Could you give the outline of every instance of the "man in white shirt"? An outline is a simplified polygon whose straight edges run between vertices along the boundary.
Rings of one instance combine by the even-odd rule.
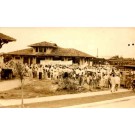
[[[120,86],[120,78],[117,74],[115,77],[115,90],[118,91],[118,89]]]
[[[111,76],[111,81],[110,79],[111,83],[111,92],[114,92],[115,90],[115,75],[113,73]]]

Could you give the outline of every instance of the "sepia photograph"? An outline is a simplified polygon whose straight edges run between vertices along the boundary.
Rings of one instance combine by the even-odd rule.
[[[135,108],[135,54],[135,27],[0,27],[0,108]]]
[[[134,125],[135,117],[135,52],[135,15],[134,0],[76,0],[38,0],[31,1],[25,0],[21,1],[15,0],[1,1],[0,13],[0,90],[0,133],[3,135],[23,135],[27,134],[34,135],[100,135],[135,135]]]

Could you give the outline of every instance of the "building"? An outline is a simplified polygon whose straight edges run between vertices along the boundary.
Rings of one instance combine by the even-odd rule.
[[[2,33],[0,33],[0,47],[1,49],[3,45],[8,43],[11,42],[15,41],[17,40],[13,38]]]
[[[1,58],[4,57],[4,60],[5,62],[11,60],[11,59],[15,61],[19,61],[23,63],[34,64],[40,64],[42,60],[43,61],[72,61],[73,65],[74,64],[76,63],[81,65],[85,63],[90,64],[96,58],[90,55],[75,49],[69,48],[63,48],[54,43],[50,43],[45,41],[45,42],[36,43],[28,46],[31,47],[26,49],[11,52],[7,53],[3,53],[5,54],[1,55]]]
[[[131,58],[126,58],[115,56],[113,57],[109,59],[108,58],[108,63],[111,65],[118,66],[131,65],[135,65],[135,60]]]

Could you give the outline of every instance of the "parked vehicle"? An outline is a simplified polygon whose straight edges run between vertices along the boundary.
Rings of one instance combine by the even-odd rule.
[[[126,71],[122,71],[121,73],[120,80],[120,85],[124,87],[124,88],[128,88],[129,89],[131,85],[132,78],[132,74],[131,76],[130,72]]]
[[[1,79],[12,79],[13,77],[13,73],[12,69],[6,68],[2,68],[1,75]]]

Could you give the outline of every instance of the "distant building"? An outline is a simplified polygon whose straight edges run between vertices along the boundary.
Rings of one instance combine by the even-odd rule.
[[[76,63],[81,65],[85,63],[89,64],[96,58],[91,55],[85,53],[75,49],[69,48],[64,48],[60,47],[56,44],[55,43],[43,42],[39,42],[41,43],[36,43],[28,46],[31,48],[15,51],[7,53],[5,53],[1,55],[0,56],[2,59],[4,56],[4,61],[8,61],[12,59],[12,60],[19,61],[23,63],[34,64],[40,64],[41,61],[72,61],[73,64]]]
[[[135,65],[135,60],[131,58],[126,58],[115,56],[113,57],[109,59],[108,58],[108,63],[112,65],[118,66],[131,65]]]

